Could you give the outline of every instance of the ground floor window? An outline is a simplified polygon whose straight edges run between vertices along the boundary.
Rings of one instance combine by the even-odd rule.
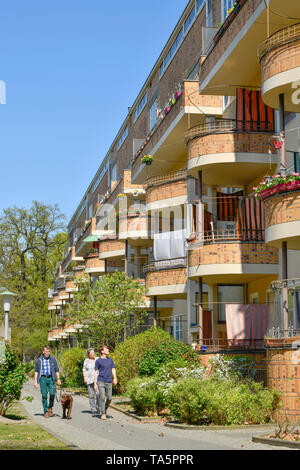
[[[183,329],[182,331],[183,317],[181,316],[176,316],[178,317],[174,317],[173,321],[174,335],[175,340],[180,341],[183,339]]]
[[[225,305],[229,303],[242,304],[244,303],[244,285],[228,285],[218,284],[218,323],[226,323],[226,318]]]

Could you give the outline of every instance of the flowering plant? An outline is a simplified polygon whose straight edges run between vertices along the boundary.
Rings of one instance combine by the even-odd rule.
[[[141,160],[142,163],[146,163],[147,164],[152,163],[153,159],[154,158],[150,155],[145,155]]]
[[[274,190],[274,192],[287,191],[300,187],[300,173],[293,172],[292,174],[286,175],[282,175],[278,173],[272,176],[266,176],[264,180],[262,180],[258,186],[252,188],[255,192],[255,196],[259,199],[266,197],[271,194],[271,190]]]

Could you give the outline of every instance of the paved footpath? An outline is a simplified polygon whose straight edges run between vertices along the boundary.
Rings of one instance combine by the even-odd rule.
[[[87,398],[82,396],[74,396],[72,415],[72,420],[62,420],[62,412],[61,405],[55,401],[53,418],[45,419],[43,415],[40,390],[34,389],[33,382],[28,382],[23,387],[21,403],[33,421],[58,438],[75,448],[84,450],[183,450],[283,450],[288,448],[282,447],[274,447],[257,443],[251,441],[253,435],[263,435],[275,429],[269,427],[257,429],[223,430],[216,431],[212,430],[205,431],[201,430],[182,430],[166,427],[159,423],[141,423],[136,420],[110,408],[108,413],[113,417],[106,421],[100,420],[99,416],[93,417],[89,410],[89,402]],[[34,396],[32,402],[23,399],[27,396]]]

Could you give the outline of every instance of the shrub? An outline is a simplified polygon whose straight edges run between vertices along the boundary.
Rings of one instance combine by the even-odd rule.
[[[154,378],[135,378],[128,382],[127,387],[127,393],[131,400],[131,403],[134,408],[135,412],[143,416],[157,414],[164,408],[164,398],[161,392],[158,387],[156,382]]]
[[[256,366],[254,361],[249,357],[244,356],[240,355],[226,356],[217,354],[209,361],[212,367],[214,376],[219,378],[230,379],[241,379],[254,378],[256,374]]]
[[[140,376],[150,376],[154,374],[159,369],[161,365],[188,354],[190,358],[194,353],[195,362],[197,358],[197,353],[191,350],[191,347],[183,343],[174,340],[170,340],[161,343],[161,344],[153,346],[147,350],[141,358],[138,363],[138,371]]]
[[[26,374],[25,366],[19,362],[15,354],[11,348],[7,343],[5,346],[5,360],[3,364],[0,364],[0,415],[5,416],[7,410],[14,400],[19,400],[20,398],[22,387],[26,380],[27,379]]]
[[[188,363],[184,358],[180,357],[179,358],[160,367],[160,368],[153,377],[155,380],[164,397],[167,396],[170,389],[175,383],[181,379],[193,377],[193,378],[202,379],[204,374],[205,368],[198,363]]]
[[[62,382],[63,386],[80,386],[84,385],[82,370],[84,360],[86,357],[86,353],[85,349],[78,348],[74,348],[68,350],[61,353],[58,359],[58,362],[61,373]]]
[[[152,328],[140,334],[129,338],[125,341],[117,346],[115,350],[111,355],[116,366],[117,374],[119,385],[119,390],[122,394],[126,390],[127,382],[138,375],[138,362],[141,357],[152,345],[161,343],[171,338],[168,333],[161,329],[152,327]]]
[[[180,380],[171,387],[168,394],[167,401],[171,413],[177,420],[191,424],[200,424],[231,425],[248,423],[249,424],[261,424],[269,422],[279,405],[279,395],[276,391],[265,389],[262,384],[251,381],[238,382],[233,380],[211,378],[207,380],[201,380],[191,378]]]

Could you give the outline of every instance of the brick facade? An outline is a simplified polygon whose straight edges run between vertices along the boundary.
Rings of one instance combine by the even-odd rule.
[[[187,268],[179,268],[177,269],[170,269],[158,271],[150,272],[146,272],[146,284],[147,288],[165,286],[186,284],[187,280]]]
[[[263,243],[218,243],[211,245],[206,245],[201,248],[189,251],[189,266],[191,267],[200,265],[225,264],[279,264],[279,250],[268,246]]]
[[[85,269],[95,268],[99,268],[102,271],[104,271],[105,266],[105,262],[104,261],[99,259],[99,255],[97,254],[92,254],[94,255],[89,255],[85,260]]]
[[[266,228],[274,225],[291,222],[300,221],[300,191],[274,196],[268,198],[264,201],[265,213],[265,224]]]
[[[115,240],[108,240],[104,241],[101,241],[100,244],[100,254],[110,252],[122,250],[125,250],[125,243],[121,241]]]
[[[146,202],[147,204],[162,200],[176,197],[181,196],[187,196],[187,179],[186,179],[176,181],[163,183],[153,186],[149,187],[146,191]]]

